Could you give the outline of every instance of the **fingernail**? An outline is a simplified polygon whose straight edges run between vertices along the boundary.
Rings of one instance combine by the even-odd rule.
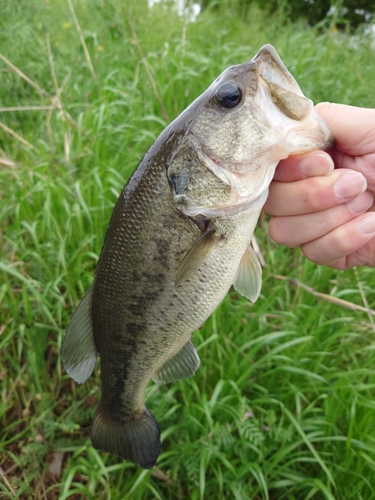
[[[333,161],[329,155],[325,153],[314,153],[309,155],[302,159],[300,163],[300,169],[305,177],[311,177],[323,175],[327,175],[333,171],[334,167]]]
[[[355,197],[364,192],[367,186],[366,180],[364,176],[358,172],[348,172],[341,176],[335,183],[334,188],[336,195],[340,198],[344,200],[348,200]]]
[[[352,213],[355,214],[359,214],[366,211],[373,203],[373,196],[369,191],[365,191],[365,192],[359,195],[359,196],[347,203],[347,206]]]
[[[375,213],[371,213],[362,218],[358,223],[358,227],[361,232],[366,235],[368,235],[372,233],[375,233]]]

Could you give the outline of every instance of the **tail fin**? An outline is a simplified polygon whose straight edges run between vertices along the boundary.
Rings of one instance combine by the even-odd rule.
[[[145,408],[142,414],[128,417],[120,421],[114,421],[110,418],[99,404],[93,420],[93,425],[91,433],[91,439],[94,447],[108,451],[134,463],[136,465],[145,469],[152,468],[156,462],[160,452],[160,428],[154,416]]]

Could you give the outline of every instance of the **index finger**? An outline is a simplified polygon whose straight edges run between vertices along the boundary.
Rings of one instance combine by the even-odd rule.
[[[293,182],[284,183],[276,181],[271,183],[267,200],[263,208],[266,213],[275,216],[286,216],[307,214],[313,212],[318,212],[348,202],[366,190],[367,184],[365,177],[360,173],[355,171],[344,169],[336,169],[330,175],[314,177]]]
[[[274,180],[281,182],[292,182],[312,177],[329,175],[334,170],[334,164],[329,154],[324,151],[319,150],[310,152],[300,155],[291,155],[286,159],[280,161],[275,171]]]

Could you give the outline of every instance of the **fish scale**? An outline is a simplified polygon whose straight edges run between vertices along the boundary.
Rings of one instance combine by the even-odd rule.
[[[142,467],[149,468],[155,464],[160,451],[160,426],[144,404],[144,392],[148,382],[169,383],[194,375],[200,363],[191,335],[219,305],[232,284],[239,293],[254,301],[258,298],[261,286],[261,268],[250,242],[278,161],[291,154],[329,147],[332,142],[330,131],[314,111],[311,101],[306,98],[272,46],[267,45],[249,62],[229,68],[173,122],[165,129],[146,154],[119,196],[109,224],[93,283],[75,312],[67,329],[62,348],[62,357],[67,372],[80,384],[89,377],[99,355],[101,366],[101,398],[94,416],[91,438],[95,447],[109,451]]]

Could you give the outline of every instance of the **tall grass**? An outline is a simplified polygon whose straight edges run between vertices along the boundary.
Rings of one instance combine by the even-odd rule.
[[[53,110],[0,111],[0,158],[0,392],[0,498],[43,499],[201,499],[206,498],[251,499],[375,499],[374,362],[374,314],[343,308],[335,298],[375,309],[374,277],[370,268],[339,272],[311,264],[297,251],[276,246],[267,236],[267,221],[263,220],[256,234],[266,260],[261,297],[254,306],[232,291],[194,338],[203,364],[194,378],[169,385],[147,387],[147,404],[162,426],[162,451],[156,468],[148,472],[90,446],[89,431],[99,392],[99,370],[81,387],[72,382],[61,365],[60,350],[63,334],[76,304],[90,285],[113,204],[124,183],[154,139],[225,67],[251,58],[263,43],[273,43],[306,94],[316,102],[326,100],[375,107],[373,85],[375,70],[371,40],[361,33],[353,37],[323,29],[314,30],[289,22],[279,14],[266,18],[255,8],[243,12],[209,9],[190,24],[163,3],[149,9],[144,0],[84,0],[72,2],[90,58],[86,56],[67,1],[3,0],[0,22],[0,51],[19,71],[0,60],[0,107],[55,106]],[[44,91],[38,90],[20,76],[20,70]],[[305,284],[324,295],[319,298],[298,284]],[[9,129],[28,142],[23,144]]]

